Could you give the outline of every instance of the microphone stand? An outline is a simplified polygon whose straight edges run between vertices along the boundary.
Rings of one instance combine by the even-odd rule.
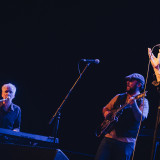
[[[153,138],[153,141],[151,155],[151,160],[155,160],[157,147],[159,144],[158,140],[157,142],[157,137],[158,129],[160,121],[160,82],[158,76],[158,74],[157,76],[155,71],[155,76],[157,80],[155,80],[151,83],[156,87],[157,87],[158,97],[159,101],[157,114],[155,126]],[[151,54],[150,56],[151,56],[153,55],[154,57],[153,52],[153,51],[155,47],[159,47],[160,49],[160,44],[158,44],[154,46],[151,50]],[[151,61],[151,57],[150,57],[150,61],[149,62]],[[160,50],[159,51],[160,53]]]
[[[58,133],[59,123],[61,115],[61,110],[64,104],[74,88],[78,82],[85,71],[88,67],[89,67],[90,63],[87,63],[85,67],[84,68],[84,69],[80,74],[78,78],[73,85],[66,96],[65,97],[64,99],[57,110],[56,111],[54,115],[52,117],[49,122],[49,124],[50,126],[55,118],[55,125],[53,131],[54,143],[58,143],[56,141],[58,140],[59,141],[57,138]]]
[[[157,114],[155,126],[153,140],[152,149],[151,156],[151,160],[155,160],[157,148],[159,144],[159,142],[157,140],[157,136],[160,120],[160,82],[153,81],[152,84],[157,87],[157,89],[159,101],[158,109]]]

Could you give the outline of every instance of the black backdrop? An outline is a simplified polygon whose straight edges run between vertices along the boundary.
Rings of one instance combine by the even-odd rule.
[[[0,33],[1,71],[0,86],[4,83],[11,82],[17,86],[17,92],[14,102],[20,106],[22,110],[22,118],[21,131],[43,135],[52,135],[51,127],[47,124],[78,77],[78,63],[82,58],[93,59],[100,58],[100,64],[91,64],[74,89],[62,109],[58,136],[60,140],[60,148],[66,150],[94,155],[98,146],[100,140],[93,135],[97,124],[103,120],[101,113],[102,108],[115,94],[125,91],[125,86],[124,77],[129,74],[136,72],[143,74],[145,78],[147,74],[148,61],[147,48],[159,43],[159,35],[160,21],[158,6],[156,2],[123,1],[109,1],[105,2],[83,1],[62,1],[41,0],[37,1],[9,1],[1,2],[1,29]],[[155,88],[151,85],[153,72],[152,68],[150,67],[149,77],[147,87],[148,92],[147,97],[150,102],[150,113],[148,119],[143,124],[143,126],[150,129],[154,129],[158,100]],[[85,64],[80,64],[82,70]],[[156,47],[155,56],[158,52]]]

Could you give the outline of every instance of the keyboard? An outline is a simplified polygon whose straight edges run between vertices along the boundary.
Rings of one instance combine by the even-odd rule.
[[[7,144],[23,145],[37,147],[45,147],[50,148],[51,146],[51,148],[56,146],[59,142],[58,138],[51,137],[39,135],[29,133],[21,132],[17,132],[7,129],[0,128],[0,143]]]

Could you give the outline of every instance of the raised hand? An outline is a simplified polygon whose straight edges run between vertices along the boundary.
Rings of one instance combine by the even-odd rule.
[[[152,52],[152,51],[149,47],[148,49],[148,54],[151,61],[152,66],[153,68],[158,82],[160,82],[160,53],[158,53],[157,59]]]

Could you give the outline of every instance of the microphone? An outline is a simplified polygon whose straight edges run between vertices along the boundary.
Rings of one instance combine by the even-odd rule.
[[[10,99],[10,96],[9,96],[5,99],[1,99],[0,102],[6,101],[6,100]]]
[[[1,99],[0,102],[6,101],[8,98],[6,99]]]
[[[100,63],[100,60],[98,59],[80,59],[85,62],[98,64]]]
[[[8,98],[6,99],[1,99],[0,102],[0,107],[2,107],[4,103]]]

